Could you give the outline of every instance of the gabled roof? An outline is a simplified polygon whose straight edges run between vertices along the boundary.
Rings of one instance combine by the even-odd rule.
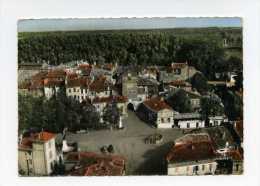
[[[109,83],[106,81],[106,77],[102,76],[101,76],[97,78],[93,81],[91,83],[89,87],[90,91],[98,92],[102,92],[104,91],[109,87]]]
[[[30,135],[32,136],[28,137],[24,137],[21,141],[19,145],[19,149],[30,150],[32,147],[33,142],[47,142],[52,139],[56,136],[54,133],[46,132],[39,132],[41,133],[36,133]]]
[[[157,112],[161,110],[166,109],[172,110],[172,108],[165,102],[163,98],[159,97],[156,97],[149,99],[143,102],[144,105],[150,109],[155,111]]]
[[[198,142],[186,143],[182,144],[173,146],[169,153],[168,153],[166,158],[168,162],[174,163],[189,162],[200,161],[212,159],[214,159],[218,156],[217,155],[210,141],[200,141],[202,142]]]
[[[91,152],[79,152],[81,153],[75,152],[73,152],[68,154],[66,161],[78,161],[80,164],[81,168],[72,171],[69,175],[76,176],[120,176],[124,174],[125,161],[126,161],[124,157],[116,155],[110,155],[98,154]]]
[[[86,77],[82,77],[78,78],[70,79],[67,80],[67,85],[65,86],[70,87],[87,87],[90,83],[90,79]]]

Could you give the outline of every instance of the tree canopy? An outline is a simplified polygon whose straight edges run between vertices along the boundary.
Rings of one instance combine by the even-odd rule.
[[[179,90],[175,93],[169,97],[167,99],[167,103],[175,110],[181,113],[187,113],[192,111],[192,109],[190,99],[184,90],[181,89]]]

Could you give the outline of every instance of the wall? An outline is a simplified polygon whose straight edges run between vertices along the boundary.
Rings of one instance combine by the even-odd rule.
[[[191,176],[192,175],[201,175],[210,174],[214,174],[217,167],[217,163],[213,161],[214,162],[203,163],[199,164],[193,164],[187,165],[176,167],[173,165],[169,164],[168,167],[168,175],[172,175],[176,176],[187,175]],[[194,172],[195,166],[198,166],[198,170],[197,173]],[[203,170],[203,166],[204,164],[204,168]],[[210,166],[211,164],[211,168],[210,170]]]
[[[190,125],[189,129],[190,128],[201,128],[205,127],[205,122],[202,120],[181,120],[179,121],[178,122],[178,126],[180,126],[180,128],[188,128],[187,126],[188,122]],[[197,127],[197,123],[198,123],[198,127]]]

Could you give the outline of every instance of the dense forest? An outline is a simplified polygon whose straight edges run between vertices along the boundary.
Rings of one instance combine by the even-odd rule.
[[[209,79],[213,78],[215,72],[221,72],[237,70],[241,70],[242,66],[241,58],[242,54],[242,30],[239,28],[204,28],[197,29],[170,29],[148,30],[124,30],[102,31],[80,31],[58,32],[19,33],[18,38],[18,63],[47,63],[51,65],[57,65],[74,61],[83,60],[92,63],[114,63],[116,62],[122,65],[131,65],[135,64],[144,65],[168,65],[173,62],[184,62],[186,61],[199,70]],[[225,39],[228,45],[223,45]]]

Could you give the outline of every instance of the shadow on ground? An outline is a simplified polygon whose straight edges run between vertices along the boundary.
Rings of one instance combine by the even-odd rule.
[[[166,175],[167,173],[167,166],[165,158],[166,156],[173,144],[172,142],[168,142],[151,150],[149,150],[142,156],[146,159],[134,172],[135,175]]]

